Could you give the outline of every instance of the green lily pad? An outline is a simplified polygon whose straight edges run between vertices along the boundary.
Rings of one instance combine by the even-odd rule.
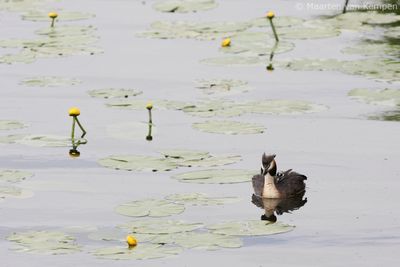
[[[98,163],[103,166],[109,168],[125,170],[132,171],[168,171],[177,168],[178,166],[177,164],[164,158],[153,157],[149,156],[131,155],[120,155],[118,156],[112,156],[105,158],[99,160]]]
[[[139,220],[128,223],[120,226],[121,228],[126,229],[134,233],[147,234],[157,235],[160,234],[172,234],[176,233],[189,232],[203,227],[203,224],[199,223],[191,223],[183,221],[172,220],[158,219],[150,219],[146,220]]]
[[[252,32],[247,31],[236,34],[231,37],[231,45],[227,47],[221,47],[220,50],[221,52],[235,54],[245,54],[251,56],[269,56],[272,51],[277,54],[287,52],[293,50],[294,44],[290,42],[285,41],[281,41],[277,44],[273,36],[268,34],[264,32]]]
[[[205,194],[199,193],[188,193],[184,194],[176,194],[170,195],[164,198],[175,203],[187,205],[201,206],[216,205],[223,205],[229,203],[233,203],[239,201],[239,198],[235,197],[210,197]]]
[[[396,110],[384,112],[382,114],[370,116],[369,119],[375,120],[390,121],[400,121],[400,109],[398,109]]]
[[[299,25],[301,25],[304,21],[303,19],[296,17],[282,16],[278,16],[273,19],[274,26],[277,28],[287,27],[291,27]],[[251,21],[252,26],[255,27],[271,27],[270,24],[269,19],[266,17],[261,17],[255,19]]]
[[[235,135],[240,134],[252,134],[263,133],[266,129],[261,125],[250,123],[246,123],[234,121],[218,121],[207,121],[199,123],[194,123],[193,126],[194,128],[204,132],[212,133],[225,134]]]
[[[210,80],[204,79],[197,81],[197,88],[201,89],[202,92],[208,95],[228,95],[237,93],[241,93],[249,91],[251,89],[246,85],[249,84],[245,81],[229,79],[212,79]]]
[[[120,100],[115,100],[106,104],[107,106],[115,108],[127,109],[136,110],[143,110],[146,108],[146,104],[150,101],[146,100],[138,99],[118,99]],[[167,109],[180,110],[187,106],[188,106],[192,105],[184,102],[177,101],[161,100],[154,100],[153,102],[152,100],[153,106],[153,110],[163,109]]]
[[[0,136],[0,144],[11,144],[15,143],[19,140],[25,137],[25,135],[22,135],[18,134],[16,135],[12,135]]]
[[[60,77],[54,76],[40,76],[38,77],[30,77],[25,79],[21,81],[21,84],[23,84],[27,86],[38,87],[48,87],[67,86],[73,86],[81,83],[81,81],[77,79],[73,78]]]
[[[81,250],[81,247],[75,243],[75,238],[62,232],[54,231],[26,231],[28,232],[14,233],[7,238],[10,241],[14,242],[18,245],[16,248],[17,251],[24,252],[44,254],[50,254],[54,255],[61,254],[68,254],[78,252]]]
[[[31,51],[25,49],[20,52],[16,54],[6,54],[2,56],[0,56],[0,63],[6,64],[23,63],[27,64],[30,63],[34,62],[36,59],[35,54]]]
[[[206,64],[211,65],[226,66],[224,65],[232,66],[253,65],[266,65],[269,61],[268,57],[256,56],[222,56],[224,57],[219,57],[207,58],[200,61],[200,62]]]
[[[333,27],[320,27],[316,26],[310,22],[310,25],[303,24],[303,25],[296,27],[290,27],[277,29],[278,33],[278,36],[281,36],[286,39],[314,39],[327,38],[334,37],[340,35],[340,31],[337,29]],[[272,34],[272,30],[271,33],[269,34]]]
[[[126,232],[121,229],[115,228],[103,228],[91,233],[88,236],[89,239],[97,241],[111,241],[126,242],[126,237],[129,233]],[[136,232],[134,236],[139,243],[148,242],[155,238],[156,235],[142,234],[138,234]]]
[[[386,88],[386,89],[379,90],[361,89],[355,89],[351,90],[348,94],[349,96],[365,102],[371,104],[375,104],[393,106],[400,106],[400,90],[398,89],[390,89]]]
[[[203,159],[211,157],[210,153],[209,152],[193,150],[173,149],[175,150],[163,150],[159,152],[165,157],[171,159],[172,161],[177,160],[177,162],[181,161],[192,160],[203,160]]]
[[[173,246],[165,246],[154,244],[149,244],[143,243],[145,244],[139,244],[133,248],[123,247],[122,246],[101,248],[96,250],[91,253],[100,258],[118,260],[129,260],[133,259],[140,260],[162,258],[176,255],[182,252],[182,248]]]
[[[395,57],[399,55],[400,46],[399,45],[395,45],[388,43],[383,43],[365,42],[361,42],[361,43],[342,49],[343,54],[344,53],[353,54],[359,54],[369,56],[391,56]]]
[[[172,234],[166,235],[157,235],[151,242],[155,243],[168,244],[174,244],[184,248],[191,249],[195,248],[196,249],[217,250],[223,248],[239,248],[243,245],[241,239],[237,237],[204,232],[185,232],[183,233]]]
[[[0,181],[3,181],[13,183],[20,182],[24,180],[33,176],[33,174],[29,172],[22,171],[16,170],[1,170],[0,168]]]
[[[20,122],[11,120],[0,120],[0,130],[11,130],[18,129],[26,127],[26,125]]]
[[[67,11],[59,11],[58,14],[58,18],[57,16],[56,21],[60,20],[61,21],[72,21],[83,20],[91,18],[95,17],[94,16],[93,14],[77,12]],[[48,17],[48,13],[35,10],[30,10],[30,11],[22,15],[22,19],[24,20],[33,21],[49,21],[50,23],[51,19]]]
[[[177,21],[173,22],[163,21],[159,21],[151,24],[151,29],[145,32],[140,33],[138,37],[147,37],[161,39],[173,39],[184,38],[202,40],[219,40],[227,36],[231,36],[235,33],[245,30],[251,26],[251,24],[246,22],[193,22]]]
[[[227,184],[236,183],[249,182],[254,175],[254,171],[243,170],[233,169],[211,169],[207,170],[204,170],[188,172],[172,176],[172,178],[179,180],[181,182],[189,183],[210,184]]]
[[[188,160],[178,161],[179,166],[190,167],[203,167],[207,168],[210,167],[214,167],[232,164],[239,162],[242,158],[238,155],[213,155],[213,156],[200,160]]]
[[[170,202],[170,201],[151,199],[145,199],[147,200],[134,201],[123,204],[118,206],[115,210],[118,213],[122,215],[134,217],[142,217],[146,216],[153,217],[164,217],[168,216],[182,213],[186,208],[182,205]]]
[[[5,10],[13,12],[25,12],[34,9],[39,8],[43,8],[44,1],[40,0],[20,0],[6,1],[2,0],[4,1],[0,1],[0,10]]]
[[[212,9],[216,7],[217,3],[213,0],[168,0],[166,1],[160,1],[154,4],[154,9],[158,10],[156,11],[175,13],[184,13],[204,11]]]
[[[149,123],[139,122],[128,122],[124,123],[120,123],[114,124],[107,126],[107,131],[108,135],[112,137],[117,139],[130,140],[144,140],[145,138],[149,133]],[[151,133],[154,137],[157,132],[157,128],[153,123],[151,126]]]
[[[388,29],[384,32],[384,36],[387,38],[396,39],[400,39],[400,26],[396,26],[398,27],[392,27]]]
[[[288,232],[294,229],[294,226],[289,225],[280,223],[279,222],[275,223],[268,222],[259,220],[250,220],[248,221],[241,221],[225,222],[208,226],[206,227],[212,231],[212,233],[219,234],[234,236],[261,236],[270,235]]]
[[[28,135],[23,137],[20,139],[14,141],[17,143],[31,146],[40,147],[67,147],[71,146],[71,139],[65,137],[53,135]]]
[[[106,88],[104,89],[97,89],[88,91],[88,94],[93,97],[98,98],[106,98],[104,99],[113,98],[124,98],[133,97],[142,94],[142,91],[134,89],[114,88]]]

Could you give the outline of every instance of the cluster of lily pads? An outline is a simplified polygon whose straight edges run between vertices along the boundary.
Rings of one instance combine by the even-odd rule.
[[[24,198],[31,197],[33,193],[31,191],[20,188],[17,184],[23,181],[28,178],[32,177],[33,175],[32,173],[24,171],[4,169],[0,169],[0,202],[7,198]]]

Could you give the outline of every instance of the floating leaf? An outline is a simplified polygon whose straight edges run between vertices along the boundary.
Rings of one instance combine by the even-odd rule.
[[[134,217],[142,217],[146,216],[153,217],[164,217],[176,214],[182,213],[186,208],[182,205],[163,200],[149,199],[145,199],[147,200],[134,201],[123,204],[118,206],[115,210],[118,213],[122,215]]]
[[[60,11],[56,20],[67,21],[73,21],[89,19],[94,17],[94,15],[92,14],[77,12],[65,11]],[[22,15],[22,19],[24,20],[35,21],[49,21],[48,13],[35,10],[30,10],[30,11]]]
[[[11,130],[18,129],[26,127],[26,125],[20,122],[11,120],[0,120],[0,130]]]
[[[208,95],[227,95],[236,93],[240,93],[249,91],[249,87],[247,87],[247,82],[239,80],[225,79],[213,79],[209,80],[203,79],[197,81],[198,85],[196,87],[200,89],[204,93]]]
[[[119,156],[112,156],[98,160],[99,164],[105,167],[116,169],[119,169],[131,171],[168,171],[177,168],[177,164],[164,158],[160,158],[147,156],[133,155],[123,155]]]
[[[396,109],[398,110],[388,111],[383,113],[379,115],[370,116],[369,119],[377,120],[388,121],[400,121],[400,109]]]
[[[30,77],[25,79],[21,81],[21,83],[27,86],[38,87],[48,87],[67,86],[71,86],[76,85],[81,83],[81,81],[77,79],[73,78],[60,77],[54,76],[40,76],[38,77]]]
[[[218,5],[217,4],[214,0],[169,0],[165,1],[160,1],[154,4],[154,8],[159,11],[163,12],[178,13],[182,13],[195,12],[209,10],[214,8]]]
[[[214,169],[208,169],[210,170],[205,170],[188,172],[176,175],[171,177],[185,183],[196,183],[223,184],[236,183],[249,182],[254,175],[254,171],[231,169],[222,169],[218,170]]]
[[[294,226],[286,225],[288,224],[283,224],[278,222],[274,223],[258,220],[250,220],[248,221],[240,221],[226,222],[207,226],[213,233],[218,234],[228,235],[235,236],[260,236],[276,234],[288,232],[294,229]]]
[[[145,244],[147,243],[141,244],[141,243],[136,246],[132,248],[124,247],[121,246],[115,247],[100,248],[92,252],[92,254],[100,258],[110,259],[117,260],[125,260],[134,259],[138,260],[151,259],[162,258],[171,256],[176,255],[182,252],[182,248],[173,246],[165,246],[154,244]]]
[[[0,185],[0,199],[7,198],[5,197],[22,198],[27,198],[32,196],[33,194],[31,191],[25,190],[18,187],[5,185]]]
[[[10,241],[17,243],[18,247],[16,249],[17,251],[44,254],[68,254],[80,251],[80,246],[75,243],[75,239],[71,236],[61,232],[55,231],[26,231],[28,232],[14,233],[6,239]]]
[[[343,53],[354,54],[359,54],[369,56],[391,56],[395,57],[399,55],[399,51],[400,47],[399,45],[395,45],[388,43],[361,42],[356,45],[352,45],[351,47],[347,47],[343,49],[342,50]]]
[[[163,150],[159,152],[167,158],[174,160],[180,160],[178,161],[187,160],[202,160],[211,156],[209,152],[193,150],[185,150],[182,149],[178,150]]]
[[[14,183],[19,182],[25,180],[25,179],[33,176],[33,174],[29,172],[22,171],[16,170],[1,170],[0,168],[0,181],[4,181]]]
[[[247,123],[232,121],[207,121],[199,123],[193,123],[193,127],[201,131],[212,133],[227,134],[233,135],[242,134],[252,134],[263,133],[266,129],[262,126],[257,124],[251,123]]]
[[[400,26],[396,26],[398,27],[392,27],[389,29],[388,29],[384,32],[384,36],[387,38],[396,39],[400,39]]]
[[[348,94],[349,96],[363,101],[367,103],[374,104],[393,106],[400,106],[400,90],[398,89],[390,89],[386,88],[386,89],[379,90],[363,89],[355,89],[351,90]]]
[[[14,141],[17,143],[31,146],[40,147],[67,147],[71,146],[71,139],[65,137],[53,135],[28,135],[23,137],[20,139]]]
[[[0,144],[10,144],[15,143],[19,140],[25,137],[25,135],[9,135],[5,136],[0,136]]]
[[[242,158],[238,155],[216,155],[200,160],[188,160],[180,161],[177,163],[181,166],[190,167],[213,167],[232,164],[239,162]]]
[[[240,199],[236,197],[210,197],[205,194],[199,193],[188,193],[186,194],[176,194],[170,195],[165,198],[166,199],[175,203],[187,205],[203,206],[214,205],[222,205],[224,204],[237,202]]]
[[[144,37],[148,37],[160,39],[171,39],[184,38],[202,40],[214,40],[223,38],[227,36],[230,36],[237,32],[244,31],[252,25],[246,22],[208,22],[204,23],[198,22],[191,22],[177,21],[173,22],[165,21],[159,21],[151,24],[151,29],[145,32],[139,34],[139,36]]]
[[[120,226],[121,228],[126,229],[134,233],[147,234],[154,234],[152,235],[161,234],[171,234],[176,233],[187,232],[195,230],[204,226],[200,223],[190,223],[183,221],[170,220],[162,219],[149,219],[147,220],[139,220],[128,223]]]
[[[107,106],[117,108],[127,109],[138,110],[144,110],[148,101],[149,100],[135,99],[119,99],[121,100],[117,100],[107,103]],[[161,100],[154,100],[152,101],[153,105],[153,109],[157,110],[160,109],[169,109],[180,110],[187,106],[188,106],[192,105],[186,103],[177,101]]]
[[[166,244],[174,244],[186,248],[190,249],[194,248],[199,249],[213,250],[217,250],[223,248],[238,248],[242,246],[242,242],[240,238],[236,237],[211,233],[197,232],[186,232],[182,233],[173,234],[165,235],[157,235],[151,242],[155,243]]]
[[[114,124],[107,126],[107,133],[112,137],[117,139],[130,140],[135,140],[140,139],[144,140],[145,138],[149,133],[149,123],[139,122],[125,122],[127,123],[122,123]],[[151,133],[154,137],[157,132],[157,128],[154,124],[152,125],[151,126]]]
[[[104,99],[113,98],[124,98],[133,97],[142,94],[142,91],[134,89],[114,88],[106,88],[104,89],[97,89],[88,91],[88,94],[93,97],[100,98],[106,98]]]
[[[128,233],[120,229],[114,228],[101,228],[103,229],[98,229],[98,230],[89,234],[88,237],[89,239],[99,241],[111,241],[126,242],[126,237]],[[138,241],[139,243],[148,242],[154,239],[155,235],[143,234],[139,234],[135,233],[135,237]]]
[[[276,17],[275,17],[273,22],[275,27],[277,28],[286,27],[290,27],[300,25],[304,22],[304,20],[300,18],[295,17],[283,16],[278,16]],[[257,27],[270,27],[270,23],[268,18],[266,17],[260,17],[262,18],[257,18],[251,21],[252,26]]]
[[[310,25],[306,25],[304,24],[298,27],[295,27],[281,28],[277,30],[279,35],[283,38],[290,39],[312,39],[327,38],[334,37],[340,35],[340,31],[339,30],[334,28],[335,27],[320,27],[316,26],[310,22]]]

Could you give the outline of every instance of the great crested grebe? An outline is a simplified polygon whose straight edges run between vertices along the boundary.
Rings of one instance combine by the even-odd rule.
[[[276,155],[267,155],[264,153],[262,157],[262,161],[261,174],[253,176],[252,181],[253,186],[255,195],[265,198],[281,199],[286,198],[292,198],[305,192],[305,185],[304,180],[308,179],[306,176],[295,172],[290,169],[284,172],[277,172],[277,165],[275,159]]]

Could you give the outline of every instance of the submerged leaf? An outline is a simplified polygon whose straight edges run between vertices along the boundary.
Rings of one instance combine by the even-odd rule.
[[[33,176],[33,174],[29,172],[22,171],[16,170],[5,170],[0,169],[0,181],[3,181],[13,183],[19,182],[25,180],[25,179]]]
[[[109,247],[97,249],[91,253],[100,258],[110,259],[117,260],[127,260],[134,259],[138,260],[151,259],[162,258],[170,256],[176,255],[182,252],[182,248],[173,246],[165,246],[154,244],[139,243],[137,246],[131,248],[119,246],[117,247]]]
[[[246,123],[234,121],[206,121],[199,123],[193,123],[193,127],[201,131],[212,133],[227,134],[233,135],[242,134],[252,134],[263,133],[266,129],[261,125],[250,123]]]
[[[206,227],[214,233],[219,234],[237,236],[260,236],[276,234],[288,232],[294,229],[294,226],[286,225],[288,224],[283,224],[278,222],[274,223],[258,220],[251,220],[247,221],[239,221],[227,222],[211,225]]]
[[[212,9],[216,7],[217,3],[213,0],[168,0],[166,1],[159,1],[154,4],[154,9],[155,9],[162,12],[179,13],[183,13],[203,11]]]
[[[28,232],[14,233],[6,239],[10,241],[17,243],[18,247],[16,249],[17,251],[44,254],[51,254],[55,255],[60,254],[68,254],[80,251],[81,247],[75,243],[75,239],[73,237],[62,232],[52,231],[26,231]]]
[[[142,217],[146,216],[153,217],[163,217],[182,213],[186,208],[182,205],[170,202],[170,201],[151,199],[147,199],[145,200],[141,200],[129,202],[118,206],[115,210],[118,213],[122,215],[134,217]]]
[[[229,203],[233,203],[239,201],[239,198],[235,197],[210,197],[205,194],[199,193],[189,193],[185,194],[176,194],[170,195],[165,198],[166,199],[175,203],[187,205],[203,206],[214,205],[221,205]]]
[[[236,183],[249,182],[254,175],[254,171],[231,169],[219,169],[221,170],[213,169],[208,169],[210,170],[205,170],[188,172],[176,175],[171,177],[185,183],[198,183],[223,184]]]
[[[107,99],[110,98],[124,98],[133,97],[142,94],[142,91],[134,89],[116,88],[105,88],[103,89],[97,89],[88,91],[88,94],[93,97],[98,98],[103,98]]]
[[[0,130],[11,130],[18,129],[26,127],[26,125],[18,121],[8,120],[0,120]]]
[[[76,85],[81,83],[81,81],[77,79],[73,78],[60,77],[54,76],[40,76],[36,77],[30,77],[25,79],[21,81],[21,84],[23,84],[27,86],[38,87],[48,87],[67,86],[71,86]]]

